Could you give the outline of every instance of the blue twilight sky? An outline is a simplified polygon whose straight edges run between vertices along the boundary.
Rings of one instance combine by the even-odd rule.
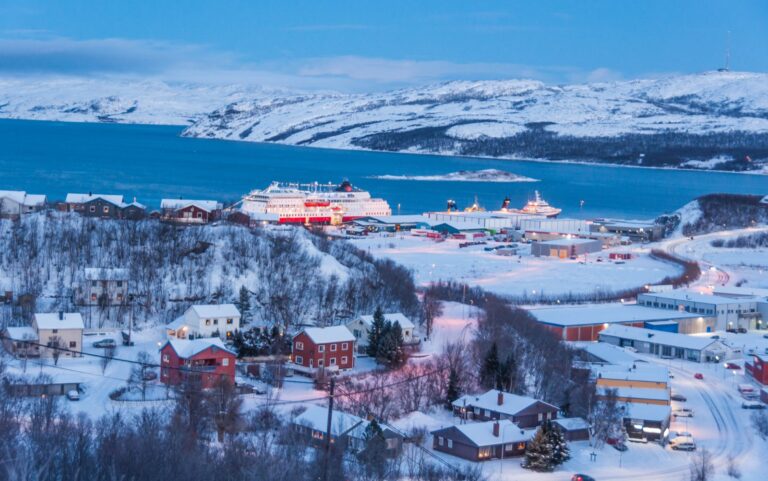
[[[169,80],[236,83],[249,82],[273,86],[310,89],[373,90],[451,79],[535,78],[557,83],[620,79],[702,71],[722,67],[729,30],[731,34],[732,70],[768,71],[768,0],[583,0],[579,1],[387,0],[278,0],[183,0],[100,0],[0,0],[0,75],[152,76]]]

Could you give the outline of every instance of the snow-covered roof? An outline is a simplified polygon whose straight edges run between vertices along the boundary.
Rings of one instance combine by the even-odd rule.
[[[415,326],[411,320],[400,312],[395,313],[385,313],[384,316],[385,320],[394,323],[398,323],[402,329],[409,328],[413,329]],[[368,326],[371,326],[373,322],[373,315],[360,315],[360,320]]]
[[[651,404],[641,403],[624,403],[626,410],[624,416],[625,418],[636,419],[647,421],[665,421],[669,419],[671,412],[671,407],[667,405]]]
[[[177,330],[182,327],[186,325],[186,319],[184,315],[177,317],[174,321],[173,321],[167,324],[166,327],[168,329]]]
[[[19,204],[29,206],[37,206],[45,203],[46,199],[46,196],[41,194],[28,194],[24,191],[18,191],[0,190],[0,199],[7,198]]]
[[[534,404],[540,401],[533,398],[525,396],[521,396],[496,390],[492,390],[480,395],[465,395],[452,402],[453,406],[460,408],[466,406],[472,406],[478,408],[490,410],[508,415],[514,415]],[[500,392],[502,395],[502,404],[497,403]],[[551,407],[556,409],[555,405]]]
[[[445,427],[446,423],[419,411],[414,411],[390,423],[395,428],[405,432],[409,433],[417,429],[423,428],[430,431]]]
[[[536,430],[523,430],[518,425],[507,419],[497,421],[490,421],[457,425],[432,432],[433,435],[442,433],[449,429],[454,428],[462,434],[471,442],[478,447],[497,445],[503,443],[527,442],[534,437]],[[494,425],[498,422],[499,426],[499,436],[494,435]]]
[[[706,303],[715,305],[726,304],[736,304],[745,300],[756,300],[754,299],[738,299],[710,294],[703,294],[698,292],[686,290],[671,290],[673,291],[657,292],[640,294],[639,299],[651,297],[656,298],[683,301],[688,301],[700,303]]]
[[[306,328],[302,331],[316,344],[323,344],[335,342],[350,342],[356,339],[350,330],[345,325],[338,325],[340,326],[323,327],[310,327]]]
[[[176,199],[161,199],[161,209],[171,209],[178,210],[193,205],[209,212],[222,208],[223,206],[220,202],[213,200]]]
[[[305,426],[317,431],[327,432],[327,424],[328,408],[316,405],[309,405],[305,411],[295,418],[293,423],[298,425]],[[347,432],[359,424],[365,422],[361,417],[335,410],[333,410],[331,416],[331,432],[333,436],[338,436]]]
[[[714,344],[721,344],[718,340],[707,337],[700,337],[664,331],[618,325],[611,325],[598,334],[601,340],[606,337],[612,337],[637,341],[647,342],[655,344],[677,347],[694,350],[702,350]]]
[[[630,364],[637,361],[637,357],[632,355],[622,348],[609,343],[599,342],[592,342],[578,345],[579,348],[587,352],[592,356],[610,364]]]
[[[62,320],[59,313],[35,313],[34,317],[36,325],[38,329],[84,329],[84,324],[80,313],[61,313]]]
[[[605,304],[603,305],[561,306],[532,309],[527,310],[541,323],[563,326],[606,324],[666,320],[684,319],[700,317],[699,315],[671,310],[653,308],[635,305],[615,304]]]
[[[236,354],[228,349],[220,338],[216,337],[210,338],[200,338],[192,340],[174,339],[168,340],[165,344],[170,344],[179,357],[184,358],[189,358],[211,347],[214,347],[228,352],[234,355]]]
[[[68,193],[65,200],[66,203],[77,204],[81,204],[99,198],[116,205],[123,206],[123,195],[103,194],[98,194]]]
[[[6,330],[7,334],[10,339],[16,341],[27,340],[38,341],[38,336],[35,330],[30,326],[21,326],[19,327],[7,327]]]
[[[629,381],[664,383],[669,383],[669,371],[667,367],[645,363],[636,363],[632,365],[620,366],[608,366],[592,369],[596,377],[605,379]]]
[[[598,388],[598,395],[606,395],[608,389],[615,389],[618,398],[623,398],[641,399],[659,401],[669,401],[670,397],[667,389],[641,388],[618,387],[614,388],[607,387],[603,388]]]
[[[364,222],[369,223],[392,224],[399,224],[422,223],[428,224],[435,223],[427,217],[422,215],[392,215],[388,216],[367,216],[360,219]]]
[[[599,241],[593,239],[573,238],[563,238],[561,239],[557,239],[542,241],[538,242],[543,245],[554,246],[567,246],[587,244],[591,244]]]
[[[128,269],[122,268],[84,268],[85,280],[107,280],[111,281],[116,280],[128,280]]]
[[[746,287],[724,286],[714,287],[713,294],[723,297],[751,297],[755,296],[760,297],[768,297],[768,289],[764,288]]]
[[[231,318],[236,317],[240,317],[241,314],[234,304],[209,304],[205,305],[194,305],[189,308],[191,310],[200,318],[219,318],[226,317]]]
[[[571,431],[585,429],[589,429],[589,423],[585,419],[578,417],[574,417],[572,418],[556,418],[553,422],[559,425],[567,431]]]

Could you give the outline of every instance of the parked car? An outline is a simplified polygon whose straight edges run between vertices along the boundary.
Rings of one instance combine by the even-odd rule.
[[[726,369],[736,370],[740,370],[741,368],[739,365],[731,362],[725,364]]]
[[[742,409],[752,409],[761,410],[766,409],[766,405],[761,402],[757,401],[745,401],[741,404]]]
[[[151,381],[157,379],[158,375],[156,371],[152,370],[145,370],[143,374],[143,380],[146,381]]]
[[[676,393],[672,393],[670,397],[671,400],[676,401],[683,402],[687,401],[687,397],[686,397],[683,395]]]
[[[763,337],[763,338],[768,339],[768,334],[764,334]]]
[[[747,329],[742,327],[739,327],[737,330],[738,333],[742,333],[746,334],[747,333]]]
[[[76,401],[80,400],[80,396],[78,391],[76,390],[69,390],[66,395],[68,400],[72,401]]]
[[[694,413],[692,409],[688,408],[681,408],[673,411],[673,416],[678,417],[693,417]]]
[[[597,481],[593,477],[583,474],[574,474],[571,479],[571,481]]]
[[[615,443],[614,445],[613,443],[613,448],[621,452],[624,452],[628,450],[628,446],[624,443]]]
[[[116,343],[114,339],[102,339],[104,340],[97,341],[93,343],[93,347],[98,348],[112,348],[116,347]]]
[[[701,373],[695,373],[694,378],[699,380],[703,380],[704,378],[703,374]]]
[[[709,338],[713,339],[718,340],[720,339],[720,336],[718,335],[714,335]]]
[[[680,436],[675,438],[670,441],[670,446],[673,450],[694,451],[696,447],[693,437],[689,436]]]

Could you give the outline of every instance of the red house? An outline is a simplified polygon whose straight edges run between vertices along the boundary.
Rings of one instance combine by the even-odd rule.
[[[355,338],[351,331],[345,326],[337,326],[321,328],[316,327],[306,328],[293,337],[292,358],[295,365],[313,370],[319,368],[342,371],[348,370],[354,367]]]
[[[160,350],[161,356],[161,381],[166,384],[177,385],[188,379],[198,384],[203,389],[208,389],[216,386],[217,382],[222,379],[233,383],[235,378],[236,354],[228,350],[219,338],[201,338],[193,340],[185,340],[175,339],[167,341]]]
[[[216,201],[208,200],[161,199],[162,219],[172,222],[191,224],[203,224],[219,219],[223,205]]]
[[[745,362],[745,368],[747,373],[758,382],[764,385],[768,385],[768,355],[761,355],[753,355],[750,361]]]

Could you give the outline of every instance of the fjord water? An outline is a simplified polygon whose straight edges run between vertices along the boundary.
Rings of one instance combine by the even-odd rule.
[[[697,196],[715,192],[768,194],[768,176],[538,162],[320,149],[179,137],[182,127],[0,120],[0,190],[19,190],[47,194],[51,200],[63,199],[67,192],[120,193],[156,209],[162,197],[217,199],[231,203],[252,189],[266,187],[272,180],[337,182],[345,178],[390,202],[394,213],[414,213],[443,209],[448,198],[456,199],[460,207],[472,204],[476,196],[482,207],[497,209],[505,196],[509,196],[514,206],[522,206],[537,188],[550,203],[563,209],[562,216],[581,218],[599,217],[650,218],[676,209]],[[367,178],[378,175],[439,175],[461,170],[489,169],[498,169],[541,180],[534,183],[494,183],[382,180]]]

